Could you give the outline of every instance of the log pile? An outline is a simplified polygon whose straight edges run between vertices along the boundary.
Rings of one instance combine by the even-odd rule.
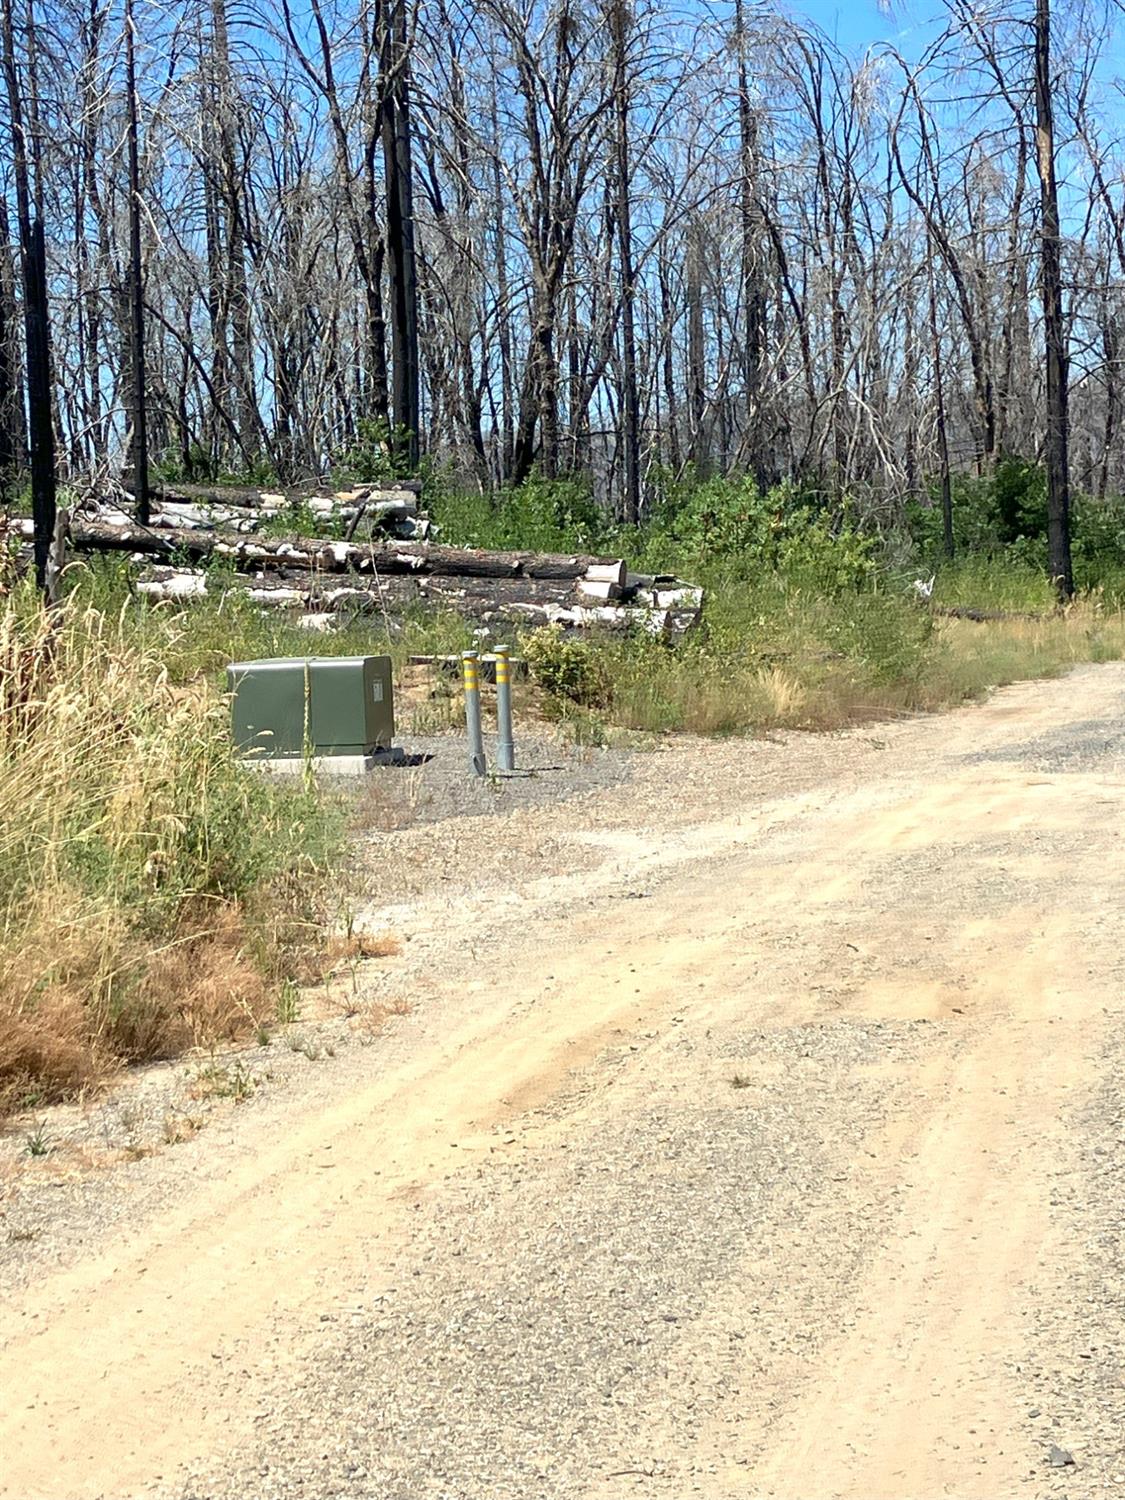
[[[233,531],[253,535],[280,517],[304,512],[319,524],[332,523],[344,530],[344,535],[366,537],[379,534],[424,541],[433,531],[431,520],[419,511],[420,484],[416,481],[395,481],[389,483],[373,482],[333,491],[302,489],[281,491],[259,488],[186,484],[162,486],[153,492],[151,524],[157,529],[172,528]],[[135,513],[134,497],[127,488],[119,505],[95,507],[99,519],[127,525]]]
[[[395,616],[419,605],[439,606],[486,625],[525,627],[553,623],[568,629],[599,627],[621,630],[637,627],[656,635],[679,636],[698,623],[703,599],[702,590],[670,578],[628,574],[612,596],[603,592],[603,581],[583,574],[569,578],[556,571],[539,577],[531,573],[501,575],[494,571],[475,575],[463,567],[454,571],[322,572],[280,567],[232,578],[198,569],[149,565],[136,582],[137,591],[155,599],[183,600],[215,593],[240,592],[261,607],[297,610],[312,628],[325,628],[333,617],[360,614]],[[573,559],[531,554],[528,566],[559,570],[573,565]]]
[[[403,487],[399,494],[370,486],[329,496],[302,496],[301,503],[331,502],[335,521],[371,512],[368,534],[339,540],[311,537],[268,537],[247,530],[246,520],[282,514],[293,498],[258,490],[222,491],[191,487],[163,491],[151,525],[142,527],[121,508],[108,506],[71,518],[68,541],[75,553],[126,553],[136,567],[136,590],[147,597],[183,602],[214,594],[239,593],[262,607],[289,609],[312,628],[328,629],[344,616],[373,613],[389,622],[410,608],[425,604],[450,610],[485,625],[503,628],[555,623],[566,629],[641,629],[656,635],[679,636],[699,621],[703,591],[669,576],[629,573],[623,560],[606,557],[470,549],[388,535],[387,528],[419,520],[416,490]],[[8,534],[30,541],[31,521],[11,520]]]

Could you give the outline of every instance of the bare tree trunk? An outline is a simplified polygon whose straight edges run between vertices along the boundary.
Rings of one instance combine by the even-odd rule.
[[[913,287],[908,284],[903,300],[904,318],[902,386],[908,403],[903,441],[904,465],[907,495],[911,499],[916,499],[919,490],[918,435],[918,406],[916,398],[918,375],[917,337],[915,332],[913,298]]]
[[[1070,543],[1070,509],[1068,455],[1068,376],[1061,280],[1060,225],[1055,160],[1050,42],[1050,0],[1036,0],[1034,34],[1037,159],[1041,193],[1041,289],[1046,347],[1046,448],[1048,491],[1048,549],[1050,574],[1061,599],[1069,599],[1074,591]]]
[[[215,88],[204,71],[201,75],[202,134],[203,138],[201,171],[207,260],[207,308],[211,341],[210,387],[213,393],[213,406],[203,434],[210,462],[215,467],[221,467],[223,436],[223,421],[219,411],[227,411],[230,385],[230,357],[228,343],[229,322],[222,264],[222,237],[220,223],[218,176],[218,147],[215,140],[214,107]],[[204,45],[201,32],[200,47]]]
[[[19,471],[25,466],[27,457],[25,408],[22,386],[22,366],[18,329],[19,314],[15,286],[15,270],[11,254],[7,199],[0,198],[0,494],[4,491]]]
[[[1027,306],[1026,263],[1020,252],[1020,228],[1027,160],[1027,137],[1021,125],[1018,130],[1017,162],[1014,171],[1014,186],[1007,246],[1006,302],[1002,330],[1002,359],[996,396],[997,416],[997,446],[1001,452],[1020,452],[1023,446],[1023,428],[1014,419],[1013,406],[1018,403],[1021,411],[1028,397],[1020,379],[1024,372],[1017,370],[1021,355],[1026,353],[1026,336],[1020,338],[1020,324],[1026,332]]]
[[[1108,490],[1111,474],[1111,465],[1120,424],[1121,391],[1120,386],[1121,340],[1117,315],[1109,310],[1107,293],[1107,304],[1103,316],[1103,351],[1106,386],[1106,405],[1102,460],[1099,467],[1098,496],[1104,500]]]
[[[928,266],[929,284],[929,312],[934,388],[936,407],[936,430],[938,447],[943,531],[943,546],[946,557],[952,558],[955,552],[950,465],[946,421],[945,391],[941,344],[938,323],[933,259]]]
[[[30,153],[24,119],[23,93],[16,49],[13,0],[0,0],[0,39],[7,90],[23,281],[35,568],[38,587],[44,589],[56,517],[56,484],[47,285],[38,144],[33,138]],[[34,19],[30,0],[24,13],[27,30],[28,67],[34,92]],[[34,183],[31,176],[32,163],[35,168]]]
[[[757,127],[751,109],[746,58],[746,40],[742,0],[735,0],[735,20],[737,36],[739,105],[741,272],[744,330],[743,357],[746,409],[746,431],[743,445],[750,469],[760,490],[768,489],[771,477],[766,453],[762,403],[762,371],[767,312],[761,262],[761,225],[756,200],[757,154]]]
[[[383,26],[380,87],[387,223],[387,246],[390,264],[392,355],[392,416],[395,442],[405,444],[404,455],[410,467],[417,465],[419,450],[419,392],[418,293],[414,230],[412,161],[409,119],[408,60],[405,0],[386,0]]]
[[[213,65],[215,70],[215,106],[217,111],[220,195],[224,241],[221,258],[223,303],[231,334],[230,366],[237,410],[237,425],[244,454],[256,455],[265,444],[265,433],[256,399],[252,310],[245,263],[246,236],[242,176],[239,160],[237,119],[234,98],[235,87],[230,58],[226,0],[211,0]]]
[[[138,521],[147,526],[150,516],[149,494],[143,275],[141,239],[141,217],[134,17],[133,0],[125,0],[124,21],[128,135],[129,221],[129,283],[131,324],[130,333],[132,364],[132,406],[133,428],[131,461],[134,474],[135,497]]]
[[[507,265],[507,236],[505,222],[506,209],[500,162],[500,134],[495,94],[493,94],[491,104],[492,185],[494,198],[497,293],[497,338],[500,360],[500,392],[501,404],[498,476],[502,484],[511,473],[514,458],[515,406],[511,325],[511,312]]]
[[[702,475],[710,468],[710,447],[705,427],[705,348],[701,277],[701,248],[694,234],[686,251],[686,291],[688,331],[688,398],[690,421],[688,457]]]
[[[628,46],[631,23],[628,0],[613,0],[610,15],[613,54],[615,131],[614,138],[615,211],[621,293],[620,443],[622,478],[622,517],[626,524],[636,524],[640,513],[640,442],[635,319],[635,274],[633,252],[630,149],[629,140],[630,86],[628,71]]]
[[[662,372],[667,409],[668,462],[674,474],[679,471],[681,463],[678,424],[678,404],[674,360],[674,320],[667,262],[662,254],[660,258],[659,274],[661,306]]]

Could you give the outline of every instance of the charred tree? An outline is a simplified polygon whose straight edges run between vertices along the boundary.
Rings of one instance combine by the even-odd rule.
[[[144,290],[141,233],[141,194],[138,135],[139,131],[135,49],[135,28],[133,0],[125,0],[124,25],[127,108],[129,210],[129,278],[132,421],[133,425],[131,459],[134,476],[137,517],[142,524],[148,524],[150,518],[144,311]]]
[[[635,310],[636,285],[633,248],[630,151],[630,91],[628,51],[631,22],[628,0],[614,0],[609,15],[613,64],[614,133],[614,215],[616,224],[621,306],[621,358],[619,420],[622,485],[621,514],[627,524],[636,524],[640,513],[640,429]]]
[[[8,207],[6,200],[0,198],[0,494],[26,464],[26,420],[22,379],[23,373],[18,330],[19,312],[16,291],[16,274],[11,252]]]
[[[942,519],[943,547],[946,557],[952,559],[955,551],[950,460],[947,430],[946,402],[941,343],[938,321],[934,270],[932,260],[929,267],[928,288],[929,319],[935,404],[935,422],[939,463],[940,497]]]
[[[419,402],[418,291],[413,201],[412,158],[409,104],[407,26],[404,0],[385,0],[380,79],[381,128],[385,174],[387,241],[391,295],[392,376],[391,393],[395,444],[404,444],[402,455],[412,469],[418,462],[420,429]]]
[[[1034,31],[1034,63],[1037,155],[1041,208],[1040,249],[1040,283],[1043,311],[1046,370],[1046,459],[1048,494],[1048,564],[1051,577],[1061,599],[1069,599],[1074,591],[1070,538],[1068,367],[1062,291],[1060,218],[1055,163],[1050,0],[1036,0]]]
[[[39,143],[26,129],[22,72],[16,40],[13,0],[0,0],[0,39],[8,102],[24,302],[25,352],[30,445],[35,574],[40,589],[46,588],[48,561],[55,530],[56,512],[56,483],[49,320]],[[35,24],[31,0],[27,0],[24,18],[26,27],[25,62],[34,95]]]
[[[761,261],[761,219],[756,200],[757,154],[757,128],[750,102],[743,0],[735,0],[735,19],[737,43],[740,190],[741,286],[743,306],[743,372],[746,406],[746,429],[743,446],[749,468],[760,490],[766,491],[771,478],[765,447],[765,427],[762,408],[764,347],[767,322],[767,307]]]

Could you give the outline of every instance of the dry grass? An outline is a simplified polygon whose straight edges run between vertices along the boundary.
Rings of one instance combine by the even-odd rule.
[[[758,670],[757,687],[760,693],[766,713],[772,722],[779,723],[791,721],[803,711],[807,698],[807,687],[793,670],[775,666]]]
[[[604,718],[624,728],[652,732],[685,731],[705,735],[786,728],[832,730],[871,720],[948,707],[1015,680],[1056,675],[1079,663],[1125,658],[1125,615],[1103,608],[1095,597],[1078,601],[1065,612],[981,623],[935,618],[906,602],[879,599],[824,601],[787,599],[785,608],[726,624],[719,609],[719,628],[674,652],[642,641],[607,651],[613,697]]]
[[[375,934],[352,932],[330,939],[324,950],[324,957],[328,966],[332,967],[341,962],[398,956],[402,950],[401,940],[393,933]]]
[[[292,988],[279,1018],[285,1021],[301,1020],[314,1022],[321,1020],[353,1017],[369,1008],[374,1003],[366,992],[369,988],[370,971],[363,967],[375,960],[396,957],[402,952],[402,941],[393,933],[371,934],[350,931],[330,938],[315,950],[310,949],[304,954],[300,972],[303,989]]]
[[[274,1007],[272,988],[281,964],[281,932],[295,887],[288,878],[310,854],[304,843],[314,812],[297,794],[238,769],[228,753],[225,700],[205,679],[178,686],[167,675],[161,633],[149,620],[142,643],[126,610],[117,618],[72,603],[49,617],[29,598],[0,599],[0,1112],[61,1098],[96,1086],[123,1063],[174,1055],[188,1047],[249,1034]]]
[[[354,1027],[364,1036],[373,1039],[389,1019],[410,1014],[411,1008],[409,1003],[399,998],[389,998],[381,1000],[369,1000],[349,1013]]]

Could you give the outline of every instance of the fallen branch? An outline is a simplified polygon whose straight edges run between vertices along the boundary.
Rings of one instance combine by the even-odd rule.
[[[1030,612],[1013,612],[1001,610],[983,609],[965,606],[949,605],[951,606],[933,606],[933,613],[939,616],[985,623],[1012,620],[1043,620],[1051,618],[1049,614]]]

